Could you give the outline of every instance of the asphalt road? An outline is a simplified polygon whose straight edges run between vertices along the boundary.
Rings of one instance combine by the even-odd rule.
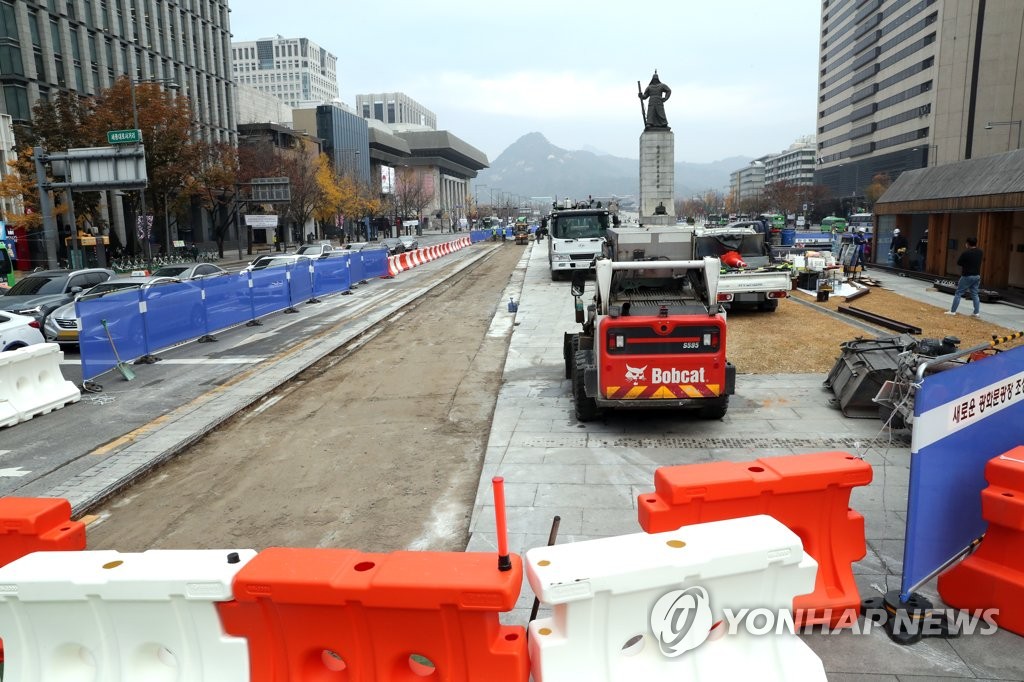
[[[373,279],[346,295],[325,296],[319,304],[300,305],[298,314],[275,313],[263,318],[261,327],[238,326],[216,334],[217,343],[186,343],[158,353],[160,363],[133,366],[137,379],[128,383],[115,370],[95,378],[103,390],[95,393],[84,392],[81,402],[3,430],[0,440],[0,494],[11,496],[38,496],[96,464],[99,459],[146,435],[147,431],[160,424],[160,417],[212,390],[231,385],[244,377],[261,371],[261,364],[283,356],[296,342],[333,328],[343,331],[347,325],[354,325],[371,310],[386,305],[423,280],[437,276],[444,259],[410,271],[393,280]],[[66,379],[81,385],[81,368],[78,354],[68,351],[61,368]],[[450,240],[452,235],[428,235],[419,239],[423,246]],[[466,250],[446,258],[464,257]]]

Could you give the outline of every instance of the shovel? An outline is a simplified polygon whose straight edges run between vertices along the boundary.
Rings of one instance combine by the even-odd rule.
[[[101,320],[101,324],[105,331],[112,348],[115,359],[117,363],[116,367],[126,381],[130,381],[136,378],[136,376],[131,368],[125,363],[120,360],[117,350],[108,328],[106,319],[104,319]]]

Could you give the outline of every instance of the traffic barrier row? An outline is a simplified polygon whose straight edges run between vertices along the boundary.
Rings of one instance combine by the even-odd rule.
[[[71,520],[71,505],[67,500],[54,498],[36,498],[2,497],[0,501],[0,566],[4,566],[31,553],[39,551],[64,551],[83,550],[86,546],[85,525],[80,522]],[[4,659],[3,644],[0,640],[0,664]]]
[[[974,553],[938,577],[937,587],[942,600],[953,607],[968,610],[999,609],[993,619],[1001,627],[1024,637],[1024,446],[1019,446],[990,460],[985,467],[985,475],[988,485],[981,493],[982,515],[988,525],[983,538]]]
[[[250,550],[151,550],[137,555],[108,551],[41,552],[28,555],[0,569],[0,631],[6,647],[4,678],[21,682],[61,682],[79,680],[102,682],[138,680],[207,682],[241,682],[249,680],[247,640],[225,635],[214,604],[231,599],[231,579],[256,553]]]
[[[79,336],[83,378],[89,380],[115,367],[119,358],[127,362],[183,342],[211,335],[226,328],[257,320],[270,313],[293,309],[298,304],[315,300],[320,296],[348,291],[353,283],[388,274],[387,252],[378,250],[342,254],[301,264],[228,274],[216,277],[114,293],[95,299],[79,301],[75,304],[81,328]]]
[[[522,585],[522,560],[513,556],[511,570],[499,571],[494,554],[405,552],[372,555],[351,550],[270,548],[258,554],[251,550],[153,550],[136,555],[107,551],[35,552],[0,569],[0,632],[7,644],[5,679],[31,682],[152,680],[305,682],[316,680],[402,681],[431,676],[447,682],[527,682],[529,671],[524,627],[501,625],[498,614],[514,607]]]
[[[81,392],[75,384],[64,379],[59,366],[64,355],[57,344],[38,344],[8,351],[0,351],[0,428],[13,425],[53,411],[80,400]]]
[[[817,565],[803,550],[798,536],[769,516],[754,516],[689,526],[668,533],[636,534],[527,550],[527,579],[542,603],[553,606],[553,617],[534,620],[529,627],[530,658],[535,682],[607,682],[625,680],[826,680],[821,659],[793,632],[759,633],[732,627],[733,620],[724,611],[758,606],[775,613],[786,612],[795,597],[812,589]]]
[[[472,241],[471,237],[463,237],[436,245],[417,249],[388,257],[388,269],[387,276],[394,277],[402,272],[453,253],[471,245]]]
[[[805,549],[819,564],[814,592],[796,598],[793,603],[797,623],[804,624],[852,625],[860,608],[860,598],[851,564],[866,556],[864,517],[848,507],[852,487],[867,485],[872,479],[872,467],[865,461],[844,452],[817,453],[765,458],[739,463],[725,461],[658,468],[655,474],[655,492],[638,496],[638,514],[641,527],[649,533],[659,533],[698,523],[765,514],[775,518],[799,536]]]

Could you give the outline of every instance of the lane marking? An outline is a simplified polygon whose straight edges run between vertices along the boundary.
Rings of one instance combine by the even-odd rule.
[[[20,467],[15,467],[9,468],[0,469],[0,477],[22,477],[31,474],[32,472],[28,470],[24,470]]]

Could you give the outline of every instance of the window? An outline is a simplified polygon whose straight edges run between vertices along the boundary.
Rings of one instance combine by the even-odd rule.
[[[3,91],[7,113],[16,121],[28,122],[30,119],[30,111],[28,103],[27,91],[24,85],[16,84],[4,84]]]

